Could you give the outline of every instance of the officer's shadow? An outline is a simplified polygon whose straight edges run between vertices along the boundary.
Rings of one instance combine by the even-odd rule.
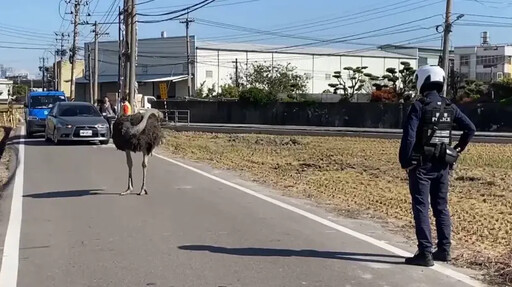
[[[182,250],[193,251],[205,251],[213,253],[241,256],[273,257],[302,257],[309,258],[332,259],[360,262],[391,264],[399,265],[404,264],[404,257],[394,255],[382,254],[360,253],[349,252],[331,251],[305,250],[282,249],[266,248],[233,248],[205,245],[184,245],[177,247]],[[377,258],[387,258],[387,260]]]

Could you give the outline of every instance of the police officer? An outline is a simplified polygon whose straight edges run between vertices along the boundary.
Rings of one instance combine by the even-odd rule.
[[[416,85],[421,97],[412,104],[403,128],[403,133],[399,153],[399,159],[401,166],[408,173],[410,194],[412,199],[412,209],[414,217],[418,251],[414,256],[404,260],[406,264],[425,266],[429,267],[434,265],[434,261],[450,261],[451,233],[451,221],[448,206],[448,195],[450,171],[453,167],[459,153],[463,152],[475,133],[475,126],[458,108],[442,95],[443,85],[446,79],[444,71],[438,66],[424,66],[419,68],[415,75]],[[429,219],[429,195],[435,219],[438,242],[436,251],[432,253],[431,231]],[[464,131],[457,144],[451,149],[451,139],[453,122]]]

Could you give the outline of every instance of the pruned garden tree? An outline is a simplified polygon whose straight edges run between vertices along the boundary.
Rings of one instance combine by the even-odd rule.
[[[396,101],[409,101],[412,99],[406,95],[414,90],[414,80],[415,70],[408,61],[401,62],[402,68],[397,71],[397,69],[393,67],[386,68],[386,74],[381,77],[389,83],[389,85],[396,94]]]
[[[372,82],[380,80],[380,78],[370,73],[366,73],[365,70],[369,67],[365,66],[356,67],[354,68],[349,66],[342,69],[348,72],[345,78],[340,71],[335,71],[332,77],[336,79],[338,83],[333,83],[327,84],[334,90],[334,94],[342,94],[342,101],[349,101],[353,100],[356,94],[363,91],[371,94],[372,86]]]

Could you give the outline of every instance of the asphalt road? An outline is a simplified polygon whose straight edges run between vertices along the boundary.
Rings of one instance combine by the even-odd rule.
[[[15,276],[19,287],[70,286],[213,286],[292,286],[392,287],[447,286],[453,287],[472,286],[455,279],[460,273],[448,275],[450,268],[437,270],[403,265],[403,258],[382,248],[378,243],[370,243],[319,222],[328,219],[362,233],[386,240],[414,252],[414,247],[368,223],[337,218],[327,218],[327,213],[298,201],[285,199],[255,185],[241,182],[232,176],[199,167],[202,171],[225,178],[225,183],[155,156],[150,159],[148,175],[148,196],[133,195],[122,197],[117,195],[126,188],[127,172],[124,155],[110,146],[51,146],[37,139],[26,141],[20,152],[23,163],[18,171],[18,183],[6,190],[0,205],[0,244],[4,247],[8,225],[14,225],[7,235],[9,241],[3,250],[2,268],[15,265],[12,234],[16,226],[16,188],[21,188],[22,212],[19,245],[18,275],[4,274],[4,278]],[[141,155],[134,156],[134,181],[137,189],[141,183]],[[255,196],[252,192],[279,201],[278,204]],[[326,219],[315,219],[304,215],[313,214]],[[19,181],[21,172],[24,178],[23,185]],[[251,189],[245,192],[238,185]],[[291,210],[286,204],[300,210]],[[13,200],[14,213],[10,208]]]

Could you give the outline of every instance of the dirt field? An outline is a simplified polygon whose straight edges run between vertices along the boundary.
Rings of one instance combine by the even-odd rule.
[[[335,207],[340,214],[353,217],[370,216],[378,220],[384,220],[401,230],[405,236],[415,240],[406,173],[400,169],[398,162],[398,140],[321,137],[295,137],[251,135],[232,135],[167,132],[163,150],[173,155],[205,162],[215,167],[239,171],[251,180],[270,185],[283,191],[287,195],[308,198],[320,203]],[[488,271],[489,279],[503,286],[512,284],[512,145],[472,144],[467,148],[452,175],[450,206],[453,222],[453,245],[456,265],[476,268]]]

